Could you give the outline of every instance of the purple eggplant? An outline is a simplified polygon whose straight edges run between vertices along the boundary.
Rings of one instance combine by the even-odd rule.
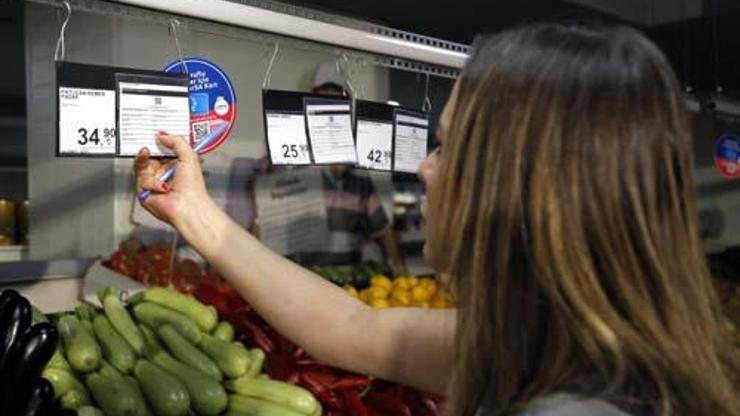
[[[18,416],[46,416],[52,413],[54,401],[54,391],[50,382],[43,377],[37,377],[32,385],[30,390],[25,395],[21,405],[16,406]]]
[[[0,374],[4,375],[7,373],[6,368],[9,361],[9,355],[14,345],[20,336],[30,327],[32,314],[30,303],[16,291],[12,290],[5,290],[0,297]]]

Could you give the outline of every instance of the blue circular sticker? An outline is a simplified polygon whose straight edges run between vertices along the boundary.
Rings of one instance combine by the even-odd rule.
[[[720,137],[715,146],[714,153],[715,165],[724,178],[735,179],[740,178],[740,137],[735,135],[727,134]]]
[[[170,73],[183,73],[183,62],[189,75],[189,93],[190,103],[191,145],[198,149],[199,153],[206,153],[218,147],[226,141],[235,123],[237,110],[236,105],[236,95],[230,80],[224,71],[215,64],[202,58],[189,57],[182,60],[178,59],[168,64],[164,70]]]

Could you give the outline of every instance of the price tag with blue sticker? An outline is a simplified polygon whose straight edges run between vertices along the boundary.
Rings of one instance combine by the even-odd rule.
[[[236,96],[232,83],[226,73],[214,63],[202,58],[191,57],[174,61],[165,67],[165,72],[172,73],[184,73],[186,66],[189,79],[190,127],[191,146],[201,148],[200,153],[206,153],[215,149],[222,145],[228,138],[234,125],[237,113]],[[200,143],[205,139],[209,143]]]
[[[721,136],[715,145],[714,154],[715,166],[722,175],[724,177],[730,179],[736,179],[740,178],[740,136],[728,134]]]

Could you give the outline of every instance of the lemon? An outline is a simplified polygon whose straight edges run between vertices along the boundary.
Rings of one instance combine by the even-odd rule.
[[[343,288],[348,294],[356,298],[358,298],[359,294],[356,288],[350,285],[345,285]]]
[[[415,286],[411,291],[411,297],[413,302],[424,302],[430,300],[432,294],[422,286]]]
[[[394,288],[410,289],[411,286],[407,277],[399,277],[393,281],[393,284]]]
[[[391,306],[389,302],[385,299],[373,299],[370,304],[373,308],[380,309],[387,308]]]
[[[391,291],[393,287],[393,284],[389,278],[385,276],[381,275],[377,275],[373,277],[372,277],[370,281],[371,286],[376,287],[380,287],[384,288],[389,291]]]
[[[383,287],[373,286],[369,288],[368,289],[370,298],[373,299],[387,299],[390,293],[387,289]]]
[[[397,301],[399,304],[399,306],[406,306],[410,305],[411,301],[411,296],[410,292],[406,289],[400,288],[395,288],[391,294],[391,299]]]
[[[422,278],[419,285],[427,290],[430,294],[430,296],[434,296],[437,292],[439,289],[438,283],[433,279],[429,278]]]
[[[415,286],[419,284],[419,278],[415,276],[412,276],[408,277],[409,284],[412,286]]]

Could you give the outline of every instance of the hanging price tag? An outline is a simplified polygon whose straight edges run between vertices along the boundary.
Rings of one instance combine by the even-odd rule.
[[[115,153],[116,147],[116,96],[114,90],[83,88],[59,87],[58,92],[59,114],[59,135],[58,150],[60,154],[85,155],[110,155]]]
[[[393,156],[393,133],[394,107],[381,103],[357,100],[355,105],[356,119],[356,133],[357,167],[373,170],[388,171],[392,170]]]
[[[305,165],[311,163],[308,141],[306,134],[306,126],[303,114],[297,114],[270,112],[265,112],[267,134],[270,139],[268,145],[272,163],[278,165]]]
[[[398,109],[395,115],[394,166],[394,171],[408,173],[416,173],[427,154],[428,130],[428,119],[425,113]]]

